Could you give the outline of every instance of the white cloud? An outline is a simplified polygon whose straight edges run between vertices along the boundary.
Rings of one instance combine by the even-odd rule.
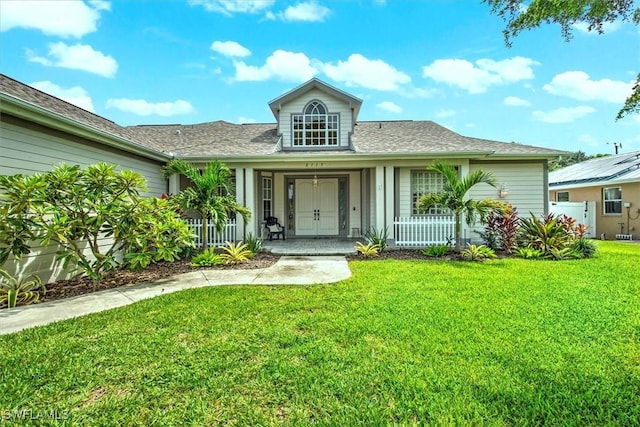
[[[29,30],[38,30],[47,35],[63,37],[74,37],[79,38],[85,35],[96,31],[98,22],[100,18],[100,11],[110,11],[110,3],[105,1],[92,1],[88,4],[82,1],[73,0],[69,1],[49,1],[2,1],[0,17],[0,31],[6,31],[16,28],[23,28]]]
[[[396,69],[382,60],[370,60],[360,54],[353,54],[345,61],[340,61],[335,65],[328,63],[323,66],[323,70],[326,75],[335,81],[342,82],[349,86],[359,86],[371,89],[383,91],[391,91],[399,89],[401,85],[410,83],[411,79],[408,75]]]
[[[36,56],[33,52],[27,50],[27,56],[29,61],[39,63],[46,66],[60,67],[85,71],[97,74],[106,77],[114,77],[118,67],[116,60],[112,57],[95,50],[89,45],[78,44],[70,46],[62,42],[58,42],[49,44],[49,58]]]
[[[381,102],[376,105],[379,109],[394,113],[400,113],[403,111],[402,108],[393,102],[389,101],[385,101]]]
[[[279,19],[288,22],[323,22],[330,13],[330,9],[324,6],[320,5],[315,1],[308,2],[298,3],[296,5],[287,7],[284,12],[276,14],[269,12],[266,14],[266,18],[272,20]]]
[[[441,109],[435,114],[436,118],[440,118],[440,119],[453,117],[454,116],[456,115],[456,111],[452,109]]]
[[[210,47],[214,51],[228,57],[246,57],[251,55],[251,51],[240,44],[234,41],[214,41]]]
[[[225,15],[230,16],[236,13],[250,13],[254,14],[259,13],[271,7],[276,0],[189,0],[189,4],[193,6],[203,6],[207,11],[221,13]]]
[[[255,119],[242,116],[241,115],[238,119],[238,123],[242,124],[245,123],[256,123],[256,121]]]
[[[115,108],[125,112],[127,112],[142,116],[156,115],[165,117],[184,114],[188,114],[194,111],[193,107],[188,101],[182,100],[178,100],[171,102],[160,102],[154,103],[139,99],[131,99],[122,98],[118,99],[109,99],[106,104],[107,108]]]
[[[49,81],[40,81],[29,84],[32,87],[68,102],[88,111],[94,112],[94,109],[91,97],[87,93],[84,88],[77,86],[65,89]]]
[[[632,87],[632,83],[630,83],[608,79],[596,80],[592,80],[588,74],[582,71],[570,71],[554,76],[551,82],[543,86],[544,90],[555,95],[565,96],[582,101],[587,101],[596,100],[614,103],[623,103],[631,92]]]
[[[423,77],[432,79],[438,82],[444,83],[461,88],[473,94],[484,93],[493,85],[502,85],[535,78],[532,66],[540,64],[529,58],[517,56],[512,58],[499,61],[488,59],[479,59],[473,63],[460,59],[437,59],[432,64],[423,67]]]
[[[598,31],[596,30],[589,31],[588,26],[590,25],[586,22],[583,21],[572,24],[572,27],[576,30],[582,33],[588,34],[592,34],[599,35]],[[621,22],[617,21],[612,22],[607,22],[603,23],[602,31],[606,34],[611,33],[616,31],[622,27]]]
[[[283,81],[300,82],[310,79],[318,72],[311,64],[311,60],[304,54],[280,50],[276,50],[272,55],[268,57],[265,64],[260,67],[249,65],[241,61],[234,62],[236,72],[234,78],[237,81],[263,81],[275,78]]]
[[[509,97],[505,97],[503,101],[504,105],[510,106],[514,106],[518,107],[523,106],[531,106],[530,102],[524,99],[514,96],[507,96]]]
[[[589,134],[580,134],[577,139],[578,141],[587,145],[591,147],[596,147],[600,145],[597,139],[593,135]]]
[[[533,118],[538,121],[557,124],[560,123],[567,123],[572,122],[587,115],[596,111],[594,108],[587,106],[578,106],[571,108],[560,108],[546,112],[538,110],[533,112]]]

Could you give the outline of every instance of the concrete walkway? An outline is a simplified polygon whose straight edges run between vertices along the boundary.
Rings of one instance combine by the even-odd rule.
[[[116,288],[70,298],[33,305],[0,310],[0,335],[6,334],[71,318],[127,305],[145,299],[187,289],[209,286],[232,285],[305,285],[334,283],[348,278],[352,275],[344,256],[282,256],[274,266],[265,269],[243,270],[201,270],[179,275],[166,279]]]

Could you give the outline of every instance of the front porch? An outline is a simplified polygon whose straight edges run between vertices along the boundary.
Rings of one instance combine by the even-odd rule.
[[[299,239],[277,240],[270,241],[268,240],[263,241],[263,246],[266,250],[279,255],[286,255],[305,256],[322,255],[326,256],[333,255],[352,255],[356,253],[355,249],[356,239],[319,238],[318,238],[319,239]],[[359,240],[364,242],[364,239]]]

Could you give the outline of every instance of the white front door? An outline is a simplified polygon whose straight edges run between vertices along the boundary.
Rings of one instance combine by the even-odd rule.
[[[338,178],[328,178],[326,179],[318,179],[318,183],[314,187],[312,179],[296,179],[295,199],[296,225],[296,236],[334,236],[339,234],[338,201]]]

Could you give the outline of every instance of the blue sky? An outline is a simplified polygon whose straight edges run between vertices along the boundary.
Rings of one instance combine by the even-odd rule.
[[[188,124],[219,120],[234,122],[275,122],[266,103],[314,76],[364,100],[359,120],[432,120],[463,135],[595,154],[614,152],[613,143],[621,143],[623,152],[640,150],[640,115],[614,121],[640,68],[640,28],[620,21],[606,27],[605,35],[587,33],[582,25],[575,25],[571,43],[564,42],[558,25],[548,25],[520,35],[508,50],[502,37],[503,21],[490,13],[487,5],[475,0],[376,1],[366,0],[281,2],[266,0],[68,1],[0,0],[0,72],[124,125],[177,123]]]

